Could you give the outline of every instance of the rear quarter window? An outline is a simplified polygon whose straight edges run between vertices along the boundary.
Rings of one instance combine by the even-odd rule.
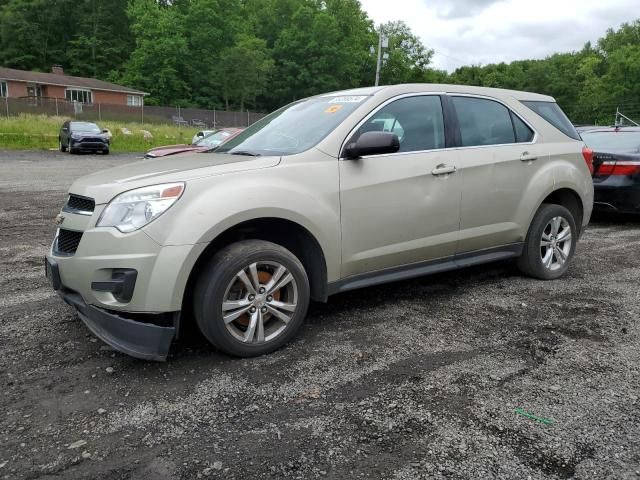
[[[511,112],[511,115],[516,136],[516,142],[519,143],[531,142],[534,137],[534,133],[518,116]]]
[[[553,102],[537,101],[521,101],[521,103],[533,111],[556,128],[569,137],[575,140],[581,140],[580,136],[573,125],[557,103]]]

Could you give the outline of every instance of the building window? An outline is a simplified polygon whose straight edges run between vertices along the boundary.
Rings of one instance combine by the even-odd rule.
[[[143,105],[143,100],[142,96],[136,95],[127,95],[127,104],[128,106],[132,106],[139,107]]]
[[[65,93],[65,97],[68,101],[81,103],[86,104],[93,104],[92,92],[90,90],[78,89],[67,88]]]
[[[27,87],[27,96],[30,97],[42,97],[42,86],[38,84],[28,84]]]
[[[0,81],[0,97],[4,98],[8,97],[8,89],[7,82],[5,81]]]

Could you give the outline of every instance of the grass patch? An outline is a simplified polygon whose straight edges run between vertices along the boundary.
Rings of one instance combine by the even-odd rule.
[[[191,143],[192,137],[198,130],[197,128],[169,125],[147,124],[104,121],[97,124],[102,128],[107,128],[112,132],[111,151],[116,152],[144,152],[151,148],[171,144]],[[0,118],[0,149],[58,149],[58,135],[61,124],[69,118],[43,115],[28,115],[24,114],[16,117]],[[141,130],[146,130],[152,134],[153,139],[145,139]],[[131,131],[131,135],[126,135],[121,131],[126,128]]]

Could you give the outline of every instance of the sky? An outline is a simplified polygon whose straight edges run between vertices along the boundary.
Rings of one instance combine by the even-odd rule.
[[[364,9],[377,24],[393,20],[404,20],[426,46],[435,50],[433,61],[434,67],[450,71],[462,65],[497,63],[522,59],[543,58],[553,53],[579,50],[588,41],[595,43],[608,29],[640,17],[640,0],[416,0],[360,0]]]

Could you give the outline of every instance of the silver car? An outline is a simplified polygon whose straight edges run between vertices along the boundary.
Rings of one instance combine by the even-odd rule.
[[[514,259],[525,274],[540,279],[555,279],[565,274],[592,209],[591,155],[553,98],[532,93],[451,85],[414,84],[334,92],[298,101],[269,114],[213,153],[184,156],[178,165],[171,159],[135,163],[86,176],[74,182],[58,219],[59,227],[45,264],[53,288],[72,306],[93,333],[122,352],[145,359],[164,360],[183,323],[194,319],[205,337],[220,350],[236,356],[254,356],[271,352],[291,340],[303,323],[310,300],[325,302],[334,293],[499,260]]]

